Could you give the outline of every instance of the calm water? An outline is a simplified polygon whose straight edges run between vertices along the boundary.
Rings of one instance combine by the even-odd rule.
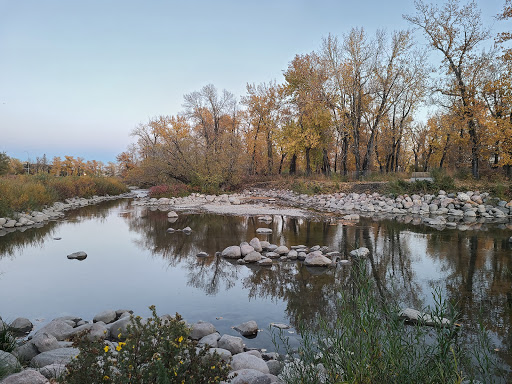
[[[148,306],[154,304],[160,314],[177,312],[190,322],[200,320],[211,321],[221,333],[237,334],[231,327],[244,321],[256,320],[262,330],[255,339],[245,341],[248,346],[273,349],[269,327],[270,322],[280,322],[296,326],[299,317],[314,321],[319,315],[333,316],[337,292],[353,271],[350,266],[325,269],[308,269],[298,262],[275,263],[272,267],[241,266],[214,256],[204,259],[195,257],[200,250],[212,255],[226,247],[254,237],[257,227],[270,226],[274,231],[269,240],[275,244],[296,245],[327,245],[347,255],[354,248],[364,246],[370,249],[369,267],[379,294],[396,296],[406,306],[420,308],[433,303],[431,293],[438,286],[445,297],[457,302],[462,313],[462,324],[473,324],[481,310],[502,357],[510,363],[512,344],[512,245],[507,242],[512,230],[504,226],[484,226],[478,231],[437,230],[427,227],[402,224],[392,221],[374,221],[366,219],[355,225],[344,225],[335,220],[317,221],[276,216],[270,225],[259,223],[256,218],[199,214],[181,214],[176,222],[169,223],[166,212],[131,206],[127,200],[109,202],[68,213],[66,220],[21,232],[8,233],[0,238],[0,314],[6,322],[22,315],[40,325],[58,316],[74,314],[89,319],[102,310],[128,308],[143,316],[149,315]],[[85,261],[68,260],[65,255],[82,250],[89,254]],[[182,228],[186,226],[193,228],[192,234],[166,233],[167,227]],[[294,338],[293,327],[287,334]]]

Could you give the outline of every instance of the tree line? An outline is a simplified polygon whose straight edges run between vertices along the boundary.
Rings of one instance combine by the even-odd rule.
[[[220,92],[211,84],[184,96],[183,111],[175,116],[161,115],[137,126],[132,133],[137,142],[117,157],[124,175],[135,182],[152,184],[172,179],[203,186],[223,187],[237,184],[246,175],[258,175],[332,173],[360,178],[372,172],[426,171],[433,168],[466,169],[477,179],[483,169],[500,168],[512,177],[512,52],[505,44],[512,38],[508,32],[493,37],[482,21],[479,9],[474,1],[462,4],[459,0],[448,0],[440,7],[420,0],[415,2],[416,13],[403,16],[428,41],[428,50],[417,44],[412,30],[401,30],[390,33],[380,30],[372,36],[362,28],[354,28],[341,37],[330,35],[324,38],[319,49],[308,54],[296,55],[284,71],[283,81],[247,85],[245,94],[239,99],[226,90]],[[416,116],[425,105],[437,106],[426,122],[419,121]],[[503,11],[496,17],[504,21],[512,16],[512,0],[505,0]],[[429,51],[437,52],[437,62],[430,60]]]

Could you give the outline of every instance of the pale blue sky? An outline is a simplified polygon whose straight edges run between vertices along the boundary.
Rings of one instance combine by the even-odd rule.
[[[279,1],[206,1],[10,0],[0,0],[0,151],[24,160],[45,154],[49,157],[69,155],[110,162],[134,140],[128,135],[136,125],[160,114],[176,114],[182,109],[183,95],[212,82],[219,90],[226,89],[238,96],[245,94],[245,84],[282,80],[282,72],[295,54],[310,52],[320,47],[321,39],[331,33],[341,36],[353,27],[363,26],[372,35],[379,27],[389,31],[411,27],[402,19],[402,14],[414,13],[413,0],[365,1]],[[494,32],[510,27],[510,23],[496,22],[493,18],[502,8],[505,0],[478,0],[484,21],[494,25]]]

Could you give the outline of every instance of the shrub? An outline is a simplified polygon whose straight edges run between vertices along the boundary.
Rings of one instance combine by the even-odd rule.
[[[12,352],[16,346],[16,340],[12,332],[8,326],[0,320],[0,350],[7,352]]]
[[[454,307],[442,298],[439,290],[434,295],[435,307],[426,309],[434,319],[448,318],[449,324],[430,327],[420,324],[407,326],[399,316],[398,305],[386,301],[374,292],[378,292],[374,282],[365,270],[365,263],[354,264],[355,273],[349,290],[350,294],[342,292],[336,319],[330,322],[321,319],[319,327],[315,330],[310,326],[303,323],[299,324],[302,341],[297,354],[300,358],[291,361],[284,370],[285,382],[290,383],[363,383],[460,383],[464,380],[495,380],[501,373],[498,368],[497,360],[493,354],[485,329],[480,328],[475,341],[476,349],[470,349],[466,341],[459,337],[458,314]],[[294,354],[287,346],[287,353]],[[281,333],[281,340],[287,345]]]
[[[191,193],[191,188],[185,184],[181,183],[176,183],[172,184],[166,184],[154,186],[149,189],[149,196],[152,198],[157,198],[168,197],[166,198],[175,197],[181,197],[186,196]]]
[[[196,342],[188,339],[189,331],[185,323],[177,313],[175,317],[163,318],[158,317],[154,306],[151,306],[152,317],[144,321],[139,317],[133,317],[133,325],[129,326],[125,341],[119,343],[113,347],[100,340],[90,341],[83,335],[79,336],[74,345],[80,349],[80,353],[68,366],[68,373],[60,379],[61,383],[77,384],[88,383],[132,383],[136,384],[155,383],[172,383],[203,384],[218,383],[227,378],[229,367],[223,362],[218,354],[211,354],[205,349],[196,349]]]

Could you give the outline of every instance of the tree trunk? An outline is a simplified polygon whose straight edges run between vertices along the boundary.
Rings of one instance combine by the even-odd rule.
[[[285,156],[286,158],[287,153],[283,153],[281,156],[278,172],[279,176],[282,172],[282,167],[284,162]]]
[[[297,174],[296,173],[296,165],[297,155],[294,153],[290,162],[289,173],[291,175]]]
[[[267,174],[272,176],[273,172],[273,152],[272,137],[270,129],[268,129],[267,134]]]
[[[306,163],[306,175],[309,176],[310,176],[312,172],[311,169],[310,156],[310,152],[311,148],[310,147],[306,147],[305,149]]]
[[[331,172],[330,164],[328,156],[327,149],[325,148],[323,148],[323,156],[322,169],[322,173],[327,176],[330,176]]]

